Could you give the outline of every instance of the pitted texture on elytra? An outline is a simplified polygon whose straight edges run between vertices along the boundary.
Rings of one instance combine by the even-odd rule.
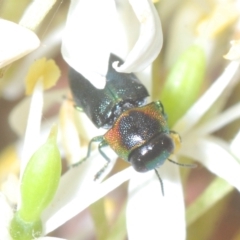
[[[154,136],[159,128],[159,122],[155,119],[154,119],[150,116],[142,112],[132,110],[131,112],[130,110],[128,115],[123,116],[119,122],[119,132],[121,133],[120,138],[121,136],[121,144],[128,149],[130,149],[135,146],[137,146],[141,143],[143,143],[147,140]]]

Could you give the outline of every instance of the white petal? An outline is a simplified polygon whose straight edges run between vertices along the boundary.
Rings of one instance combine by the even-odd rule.
[[[186,236],[185,229],[185,212],[182,189],[178,166],[174,166],[173,164],[167,162],[161,167],[159,172],[163,182],[165,195],[163,197],[161,190],[159,181],[156,176],[154,171],[146,173],[134,173],[134,174],[130,181],[129,190],[129,199],[127,205],[127,211],[126,216],[127,222],[128,236],[129,240],[163,239],[172,240],[184,240]]]
[[[11,220],[13,216],[13,212],[11,208],[6,200],[6,199],[3,194],[0,193],[0,228],[0,239],[6,240],[10,240],[12,239],[9,234],[9,225]]]
[[[163,41],[162,31],[161,24],[158,14],[151,0],[129,0],[130,3],[141,25],[140,31],[140,35],[135,45],[131,51],[128,55],[124,64],[119,67],[117,66],[117,62],[113,63],[115,69],[120,72],[128,72],[126,73],[134,72],[138,72],[143,70],[153,62],[158,55],[161,49]]]
[[[11,112],[9,119],[10,125],[11,127],[19,137],[23,137],[27,126],[27,118],[31,102],[32,97],[26,97],[16,106],[14,108]],[[44,95],[44,107],[43,112],[46,112],[51,107],[54,105],[63,103],[62,102],[62,97],[66,94],[66,90],[55,90],[50,92],[46,92]],[[38,110],[40,109],[35,109]],[[45,142],[46,138],[44,141]]]
[[[90,2],[85,0],[75,1],[71,2],[67,23],[63,36],[62,53],[64,58],[70,66],[79,72],[93,84],[96,88],[103,88],[105,85],[105,76],[107,72],[109,55],[111,51],[123,59],[124,59],[130,48],[134,42],[139,28],[136,21],[131,8],[126,0],[115,3],[112,0],[100,1],[95,0]],[[140,5],[136,2],[132,2],[137,16],[142,24],[142,32],[132,52],[128,55],[127,62],[128,68],[134,66],[135,71],[140,71],[147,67],[155,59],[159,52],[162,45],[162,38],[161,25],[156,11],[152,3],[146,0],[142,1]],[[128,72],[134,71],[133,69],[126,71]],[[94,3],[94,8],[92,7]]]
[[[111,0],[106,0],[102,1],[96,0],[88,1],[90,0],[72,0],[69,11],[65,31],[64,29],[62,44],[62,54],[67,63],[91,82],[98,88],[103,88],[105,85],[105,76],[107,72],[109,55],[110,55],[111,44],[113,44],[114,27],[116,26],[116,11],[115,2]]]
[[[34,0],[33,2],[32,0],[25,12],[20,22],[21,25],[26,27],[30,29],[34,29],[39,25],[50,10],[56,2],[56,0]]]
[[[207,111],[212,105],[221,95],[229,84],[233,84],[236,79],[234,77],[237,71],[239,66],[239,62],[231,62],[225,69],[225,70],[222,74],[211,86],[200,98],[188,111],[177,123],[174,127],[174,128],[177,132],[181,133],[181,136],[187,135],[185,134],[191,130],[191,129],[200,119]]]
[[[235,187],[240,191],[240,163],[233,156],[230,151],[229,145],[217,138],[211,137],[205,138],[200,138],[194,141],[190,140],[191,141],[184,141],[181,149],[179,154],[189,157],[198,161],[202,164],[208,169],[215,174],[229,182],[229,183]]]
[[[12,173],[5,173],[9,175],[7,175],[7,179],[1,184],[1,188],[2,192],[7,198],[8,202],[13,206],[13,205],[17,205],[18,199],[18,192],[16,190],[19,186],[19,177],[16,175]]]
[[[34,89],[29,110],[27,121],[27,125],[25,135],[24,142],[21,159],[21,163],[20,176],[21,177],[28,162],[31,156],[37,148],[38,144],[39,144],[37,140],[38,140],[40,133],[41,121],[42,117],[43,99],[43,86],[42,81],[38,81]]]
[[[239,118],[240,118],[240,103],[238,103],[233,106],[232,106],[223,112],[214,117],[202,124],[198,127],[192,131],[191,130],[191,135],[194,136],[201,136],[212,133],[215,131],[216,131],[230,123]]]
[[[153,73],[152,69],[152,65],[149,66],[142,71],[137,73],[136,74],[136,75],[142,84],[147,88],[148,92],[151,92],[152,90],[152,78],[153,80],[152,71]],[[151,99],[151,96],[150,97]]]
[[[62,138],[62,144],[65,151],[66,159],[72,164],[78,161],[80,157],[81,153],[80,146],[81,146],[80,141],[78,130],[75,124],[74,123],[74,119],[73,117],[75,109],[72,104],[73,103],[68,100],[67,100],[62,104],[59,116],[60,117],[59,126],[61,135],[65,137]]]
[[[35,33],[30,30],[12,22],[2,19],[0,19],[0,30],[1,34],[0,43],[0,68],[2,68],[7,65],[26,55],[36,49],[40,45],[40,41]]]
[[[46,223],[45,228],[46,234],[52,231],[76,215],[89,206],[89,205],[98,200],[130,178],[134,170],[131,167],[111,177],[99,185],[98,181],[93,181],[94,175],[103,167],[106,162],[98,155],[100,154],[95,154],[95,156],[89,158],[88,162],[85,163],[68,171],[61,179],[59,188],[57,193],[52,203],[45,212],[42,217],[44,223]],[[106,151],[110,159],[116,159],[116,155]],[[103,177],[112,169],[110,167],[106,172],[105,170]]]
[[[239,160],[240,158],[240,146],[239,148],[240,144],[240,130],[236,135],[232,141],[230,146],[231,150],[236,157],[238,157]]]

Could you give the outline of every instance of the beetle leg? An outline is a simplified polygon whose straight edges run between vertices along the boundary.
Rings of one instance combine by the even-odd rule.
[[[107,168],[111,161],[108,157],[102,150],[103,147],[108,146],[108,143],[106,141],[102,140],[98,146],[99,153],[100,153],[107,162],[102,169],[98,172],[97,173],[94,178],[94,180],[100,179],[99,178],[104,172]]]
[[[162,194],[164,197],[164,186],[161,178],[159,173],[158,173],[157,169],[154,169],[155,172],[157,176],[160,183]]]
[[[92,147],[92,143],[98,142],[102,142],[103,140],[103,136],[97,136],[93,138],[92,138],[90,142],[89,141],[88,149],[86,157],[79,161],[73,164],[72,167],[73,167],[77,166],[81,164],[88,159],[91,153]]]

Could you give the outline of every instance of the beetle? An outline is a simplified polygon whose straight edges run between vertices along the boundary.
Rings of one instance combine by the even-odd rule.
[[[192,164],[181,164],[173,161],[168,157],[174,153],[175,148],[180,146],[181,141],[180,137],[175,131],[170,131],[167,122],[167,116],[164,111],[164,107],[160,101],[156,101],[146,104],[146,99],[149,95],[145,87],[133,73],[122,73],[118,72],[113,68],[112,63],[118,61],[120,65],[124,63],[122,60],[114,54],[110,54],[108,66],[108,71],[106,77],[106,84],[104,89],[97,89],[82,75],[70,67],[69,70],[69,81],[70,87],[76,106],[86,113],[86,114],[97,128],[104,128],[109,130],[103,135],[94,137],[89,143],[88,150],[86,157],[78,162],[74,166],[78,165],[86,160],[90,156],[91,150],[91,146],[93,142],[99,142],[98,149],[100,153],[107,162],[103,168],[95,175],[95,179],[98,179],[108,166],[111,161],[101,148],[110,146],[117,154],[121,158],[131,164],[136,171],[143,172],[154,170],[160,182],[162,193],[164,194],[162,181],[156,169],[164,163],[167,159],[172,162],[181,166],[190,167],[196,167]]]

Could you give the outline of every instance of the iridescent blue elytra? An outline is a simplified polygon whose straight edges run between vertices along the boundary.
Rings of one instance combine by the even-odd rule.
[[[104,89],[97,89],[83,76],[70,67],[69,76],[70,87],[77,107],[81,108],[98,128],[105,128],[109,130],[103,135],[95,137],[90,141],[87,156],[78,163],[85,161],[89,157],[91,150],[91,144],[94,142],[99,142],[98,148],[100,153],[108,163],[96,174],[95,178],[97,178],[102,174],[109,164],[110,160],[101,148],[109,145],[120,157],[131,164],[136,171],[141,172],[145,172],[151,170],[155,170],[162,186],[161,180],[156,168],[163,164],[180,144],[180,138],[178,134],[168,129],[167,118],[163,106],[160,101],[153,102],[146,105],[146,99],[149,95],[145,87],[140,82],[137,77],[133,74],[122,73],[116,72],[112,65],[113,62],[118,61],[120,65],[124,62],[118,57],[112,54],[110,54],[108,70],[106,77],[106,85]]]

